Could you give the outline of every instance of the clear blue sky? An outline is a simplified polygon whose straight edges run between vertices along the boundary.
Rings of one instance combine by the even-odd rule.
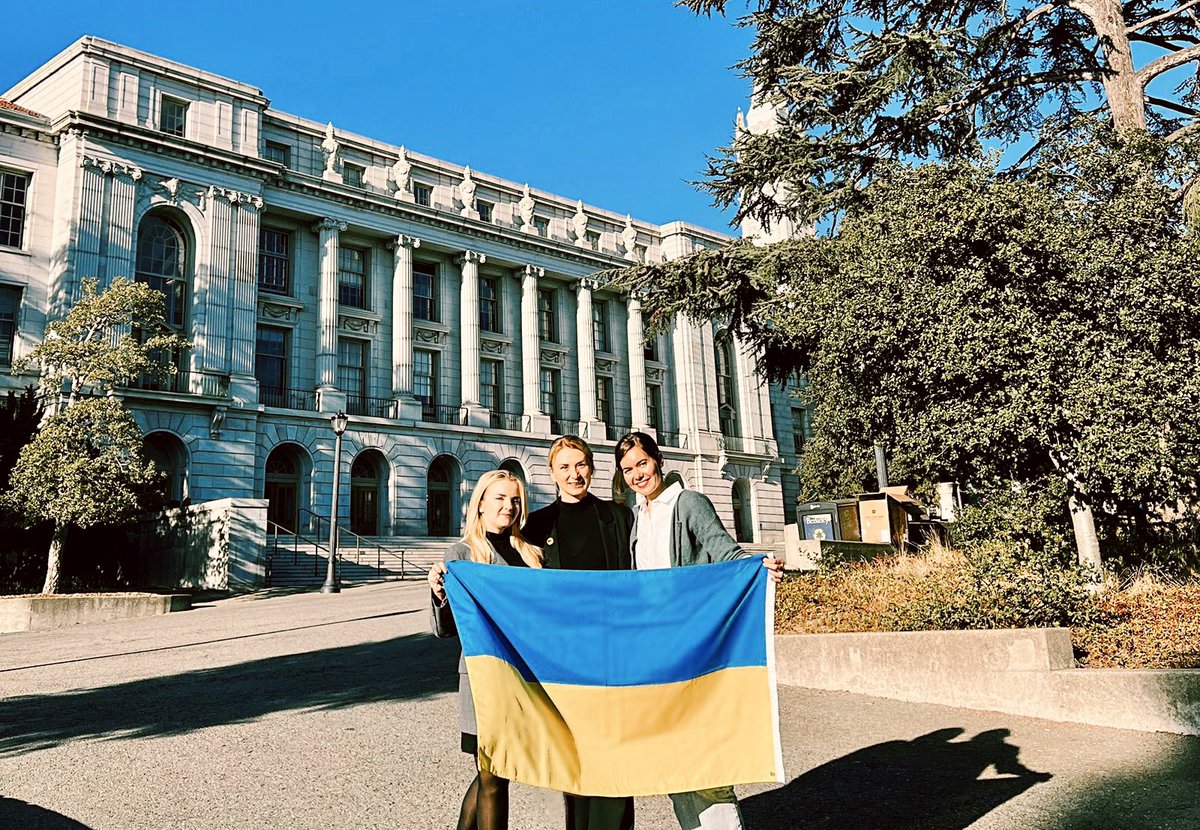
[[[6,89],[82,35],[92,34],[248,83],[263,89],[274,107],[486,172],[656,223],[681,220],[724,231],[730,217],[711,206],[709,198],[686,182],[701,177],[705,155],[728,142],[737,108],[746,106],[750,86],[730,67],[748,53],[752,33],[723,18],[698,18],[667,0],[541,0],[345,2],[99,2],[16,0],[4,14],[9,34],[0,53],[0,91]]]

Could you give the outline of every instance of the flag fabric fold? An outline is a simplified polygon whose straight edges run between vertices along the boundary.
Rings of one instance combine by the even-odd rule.
[[[757,557],[716,564],[654,571],[602,572],[504,568],[463,561],[449,563],[445,582],[468,669],[478,725],[480,767],[499,776],[531,785],[584,795],[612,796],[665,794],[754,782],[784,781],[775,688],[773,633],[774,587]]]

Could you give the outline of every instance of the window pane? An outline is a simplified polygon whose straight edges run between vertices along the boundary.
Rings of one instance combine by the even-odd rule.
[[[499,361],[487,360],[480,360],[480,403],[484,406],[495,411],[502,410],[502,390],[503,376],[502,365]]]
[[[338,300],[341,305],[358,308],[366,308],[365,302],[366,292],[366,258],[365,251],[353,248],[339,247],[339,271]]]
[[[21,293],[21,289],[7,286],[0,286],[0,365],[10,366],[12,360]]]
[[[607,302],[602,300],[594,300],[592,309],[593,319],[594,350],[601,352],[609,352],[609,340],[608,323]]]
[[[160,128],[162,132],[181,137],[185,135],[187,103],[164,96],[161,105],[161,117]]]
[[[557,324],[556,301],[555,292],[551,289],[539,289],[538,294],[539,336],[542,341],[558,343]]]
[[[287,295],[290,290],[290,235],[284,231],[262,228],[260,232],[260,243],[258,263],[258,279],[259,289],[266,292]]]
[[[651,385],[646,388],[647,406],[647,418],[650,426],[657,430],[662,430],[661,415],[661,387],[657,385]]]
[[[287,368],[287,334],[286,330],[263,327],[258,330],[256,345],[255,375],[260,385],[260,396],[266,405],[281,405],[285,398],[284,390],[288,387]]]
[[[436,322],[438,318],[436,268],[433,264],[416,262],[413,267],[414,316],[418,319]]]
[[[498,287],[496,278],[480,276],[479,281],[480,325],[482,330],[496,333],[500,332]]]
[[[416,204],[424,206],[431,206],[432,189],[428,185],[418,184],[414,184],[414,197]]]
[[[186,291],[184,280],[186,249],[183,235],[175,226],[159,216],[153,215],[146,217],[139,226],[136,259],[135,279],[163,292],[166,299],[165,320],[168,325],[178,329],[184,327]]]
[[[367,344],[363,341],[348,339],[343,339],[338,341],[338,388],[350,397],[360,397],[364,395],[366,390],[366,356]]]
[[[559,418],[558,399],[558,374],[556,370],[542,368],[540,384],[540,400],[542,412],[552,418]]]
[[[270,141],[266,141],[264,151],[264,159],[271,161],[287,166],[290,164],[290,147],[281,143]]]
[[[423,417],[433,417],[438,400],[437,361],[434,353],[421,350],[414,350],[414,375],[413,382],[414,396],[422,402]]]
[[[0,246],[21,247],[26,214],[26,200],[29,177],[23,174],[3,172],[0,176]]]

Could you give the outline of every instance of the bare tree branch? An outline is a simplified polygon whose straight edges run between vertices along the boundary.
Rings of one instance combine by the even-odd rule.
[[[1129,34],[1180,14],[1189,8],[1199,4],[1200,0],[1189,0],[1189,1],[1171,10],[1147,19],[1126,28],[1127,35]]]
[[[1148,103],[1186,115],[1194,117],[1200,115],[1200,110],[1180,104],[1176,102],[1154,96],[1146,96]]]
[[[1194,61],[1200,60],[1200,43],[1177,52],[1156,59],[1137,72],[1138,80],[1144,87],[1155,77],[1173,69]]]

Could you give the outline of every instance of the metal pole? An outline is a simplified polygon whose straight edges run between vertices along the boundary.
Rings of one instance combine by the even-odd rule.
[[[334,455],[333,484],[331,500],[331,525],[329,541],[329,551],[326,580],[321,589],[321,593],[340,593],[340,586],[335,567],[338,549],[338,526],[337,521],[339,502],[339,494],[340,472],[342,449],[342,432],[336,432]]]

